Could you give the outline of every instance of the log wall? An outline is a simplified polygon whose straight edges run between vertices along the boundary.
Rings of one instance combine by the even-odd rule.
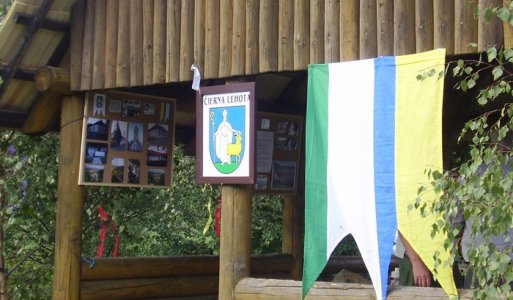
[[[399,0],[395,1],[373,0],[347,0],[343,1],[325,0],[260,0],[190,0],[186,1],[168,0],[108,0],[107,4],[97,0],[79,0],[76,5],[79,12],[72,20],[73,26],[71,64],[72,90],[83,90],[150,85],[160,83],[188,81],[192,79],[191,63],[199,65],[204,79],[221,78],[277,71],[305,70],[308,64],[371,58],[381,55],[402,55],[444,47],[449,55],[479,51],[490,45],[501,45],[510,41],[509,24],[504,27],[501,22],[485,23],[482,18],[474,18],[466,0]],[[481,0],[473,2],[481,7],[502,4],[502,0]],[[479,43],[478,48],[469,48],[468,43]],[[82,62],[79,66],[72,62]]]

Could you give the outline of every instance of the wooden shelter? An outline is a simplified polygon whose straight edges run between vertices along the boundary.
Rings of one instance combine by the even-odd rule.
[[[202,85],[222,84],[232,81],[255,81],[258,110],[304,115],[306,104],[306,71],[308,64],[363,59],[386,55],[401,55],[444,47],[449,55],[478,52],[491,45],[513,45],[511,26],[497,21],[486,23],[482,17],[474,17],[465,0],[279,0],[16,0],[12,6],[0,30],[0,69],[3,81],[0,91],[0,128],[11,128],[32,134],[60,130],[61,142],[59,173],[54,286],[53,299],[121,299],[187,297],[194,299],[215,295],[220,299],[297,299],[300,294],[302,251],[303,192],[285,198],[284,209],[283,254],[257,258],[250,258],[250,233],[252,190],[249,186],[223,185],[222,228],[231,228],[222,232],[220,258],[180,258],[99,260],[96,270],[81,266],[81,238],[84,189],[77,184],[81,132],[85,91],[112,89],[177,98],[176,142],[194,147],[195,106],[194,93],[190,88],[191,64],[199,65],[203,76]],[[309,299],[340,299],[348,297],[374,297],[373,289],[356,285],[316,284]],[[424,289],[391,289],[390,298],[408,298],[415,294],[420,298],[441,297],[440,289],[427,295]],[[269,268],[259,269],[259,274],[277,272],[289,280],[269,280],[252,278],[258,268],[267,264]],[[478,0],[478,7],[502,6],[503,0]],[[156,266],[154,270],[140,269],[142,265]],[[471,42],[477,43],[477,48],[468,47]],[[117,278],[117,286],[112,285],[112,278]]]

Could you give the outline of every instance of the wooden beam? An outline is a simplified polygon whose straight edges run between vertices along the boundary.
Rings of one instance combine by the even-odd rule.
[[[26,27],[27,28],[21,39],[20,45],[17,50],[15,55],[9,64],[6,71],[3,75],[3,82],[0,88],[0,96],[2,96],[10,82],[14,77],[14,75],[20,64],[25,54],[29,47],[33,37],[43,21],[46,17],[53,3],[53,0],[44,0],[41,4],[38,10],[34,16],[34,19],[31,25]]]
[[[82,236],[84,192],[84,187],[78,184],[78,175],[80,163],[79,157],[81,141],[84,100],[82,96],[74,95],[63,99],[61,113],[60,144],[57,209],[56,223],[55,260],[53,283],[53,299],[79,300],[80,294],[80,268],[82,249]]]
[[[198,296],[211,296],[217,294],[218,276],[195,276],[193,277],[171,277],[149,278],[91,281],[82,283],[80,298],[82,300],[111,299],[109,300],[136,299],[146,299],[150,298],[157,299],[179,297],[179,299],[185,299],[181,297]]]
[[[240,300],[258,299],[263,300],[269,299],[292,300],[300,299],[301,295],[302,285],[301,281],[267,279],[245,278],[238,283],[235,292],[235,299]],[[316,282],[311,289],[306,299],[309,300],[329,300],[362,299],[376,299],[375,291],[372,285],[366,284],[324,282]],[[444,299],[449,298],[441,288],[419,287],[398,287],[389,287],[387,299],[392,300],[423,299],[427,300]],[[458,290],[460,300],[473,299],[473,290]]]
[[[219,256],[207,255],[196,255],[194,256],[178,256],[156,257],[122,257],[96,258],[94,266],[91,269],[88,264],[82,262],[81,282],[95,280],[120,279],[139,278],[170,277],[180,277],[211,275],[218,275],[219,271]],[[293,262],[293,257],[288,254],[283,254],[273,254],[255,255],[250,258],[250,263],[252,267],[251,273],[255,275],[260,274],[287,272],[291,269]],[[360,260],[362,267],[364,270],[363,260]]]
[[[32,81],[34,80],[34,76],[37,70],[37,69],[33,68],[19,67],[14,73],[13,78],[15,79],[27,81]],[[9,66],[3,63],[0,67],[0,76],[4,77],[5,75],[8,71]]]
[[[70,75],[69,71],[65,69],[48,66],[43,66],[39,68],[34,76],[34,83],[37,90],[43,92],[51,90],[53,92],[57,94],[66,95],[70,95]]]
[[[46,19],[41,22],[40,28],[58,32],[64,32],[68,31],[70,26],[69,23],[55,21],[51,20],[46,20]],[[20,24],[29,26],[33,24],[34,21],[35,23],[35,16],[21,13],[17,12],[14,16],[13,20],[16,24]]]
[[[61,97],[63,96],[52,92],[45,92],[40,94],[32,106],[26,120],[23,124],[22,128],[22,132],[27,134],[44,133],[52,130],[59,115],[60,111],[61,103]]]
[[[247,185],[222,185],[221,223],[220,260],[219,279],[219,299],[223,299],[227,300],[234,299],[234,293],[237,282],[243,278],[248,277],[250,273],[250,254],[251,232],[251,218],[252,196],[250,190],[251,186]]]

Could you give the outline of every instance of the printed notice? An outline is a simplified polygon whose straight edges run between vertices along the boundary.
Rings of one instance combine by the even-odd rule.
[[[256,168],[258,173],[270,173],[271,171],[273,157],[274,133],[270,131],[257,131],[256,140],[257,138],[256,147],[256,164],[257,164]]]

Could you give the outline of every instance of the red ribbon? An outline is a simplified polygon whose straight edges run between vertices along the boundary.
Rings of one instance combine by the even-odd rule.
[[[109,216],[107,212],[100,206],[98,209],[100,225],[100,237],[99,235],[100,243],[97,249],[97,257],[102,257],[104,252],[107,227],[105,223],[109,221]],[[114,257],[116,257],[118,253],[119,243],[119,237],[117,232],[116,227],[114,222],[110,221],[112,234],[114,232],[114,247],[112,255]]]
[[[222,199],[219,195],[217,205],[215,211],[215,217],[214,228],[216,236],[220,237],[221,225],[221,209]]]

